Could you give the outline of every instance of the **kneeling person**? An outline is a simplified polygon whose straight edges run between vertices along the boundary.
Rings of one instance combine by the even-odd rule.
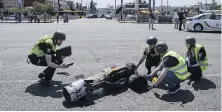
[[[65,33],[58,31],[54,33],[53,36],[46,35],[44,36],[39,40],[36,43],[33,47],[28,56],[29,59],[32,64],[39,66],[49,66],[41,73],[40,73],[38,77],[41,79],[41,84],[44,86],[51,86],[50,81],[52,78],[57,67],[58,68],[68,68],[69,66],[65,64],[61,64],[63,63],[63,58],[65,57],[59,57],[55,56],[56,52],[56,48],[57,44],[59,47],[62,43],[66,38],[66,37]]]
[[[139,63],[138,63],[136,68],[138,68],[145,59],[146,57],[146,60],[145,65],[148,71],[148,75],[149,73],[150,75],[152,66],[158,67],[156,66],[158,66],[160,61],[160,57],[158,53],[155,52],[154,47],[158,41],[156,37],[150,37],[148,38],[146,44],[147,42],[145,49],[143,53],[144,54],[142,58],[140,59]]]
[[[167,44],[162,42],[160,42],[155,45],[155,50],[160,54],[161,58],[161,62],[159,66],[149,75],[147,75],[144,77],[151,78],[159,71],[161,71],[156,82],[154,82],[153,86],[156,87],[163,81],[169,86],[169,90],[167,91],[169,94],[173,94],[179,91],[180,89],[180,83],[186,80],[190,75],[190,74],[188,71],[186,63],[184,58],[180,56],[177,52],[173,51],[169,51],[168,48]]]
[[[186,37],[185,42],[186,42],[187,52],[186,51],[187,59],[188,70],[191,74],[190,79],[195,81],[200,80],[200,79],[202,76],[202,72],[208,69],[208,65],[207,54],[205,49],[204,46],[197,44],[196,43],[196,39],[192,37]]]

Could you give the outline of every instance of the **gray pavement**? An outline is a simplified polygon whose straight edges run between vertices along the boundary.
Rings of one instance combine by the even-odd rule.
[[[122,111],[137,111],[166,110],[170,111],[174,110],[181,111],[195,110],[198,111],[213,110],[221,111],[221,34],[203,32],[205,33],[185,32],[173,29],[173,25],[161,24],[153,25],[158,30],[148,30],[148,24],[122,23],[113,20],[97,19],[79,19],[70,22],[69,24],[62,23],[40,24],[31,24],[25,23],[19,24],[1,23],[0,38],[0,75],[1,73],[0,82],[0,110],[17,111],[22,110],[26,111],[30,110],[35,111],[41,110],[68,111],[80,110],[95,111],[103,110]],[[184,40],[186,36],[192,36],[196,38],[197,42],[205,46],[209,56],[210,68],[204,74],[204,79],[198,83],[189,85],[188,86],[187,81],[182,84],[182,90],[179,94],[171,96],[167,95],[165,90],[158,89],[154,89],[142,94],[138,94],[129,89],[121,94],[106,96],[95,101],[94,104],[88,105],[69,105],[63,102],[64,98],[61,89],[68,84],[73,82],[76,76],[82,74],[88,77],[99,72],[99,70],[105,66],[112,65],[123,65],[129,62],[137,63],[142,56],[144,46],[148,36],[157,36],[160,41],[168,42],[169,49],[174,50],[183,56],[185,56],[185,47]],[[65,59],[65,62],[75,61],[75,65],[67,69],[58,69],[57,72],[64,71],[68,72],[72,75],[68,77],[55,74],[53,78],[54,82],[54,86],[50,88],[40,88],[37,76],[45,67],[39,67],[26,63],[26,59],[30,49],[36,41],[42,36],[46,34],[50,34],[59,29],[65,31],[67,34],[67,40],[63,46],[70,45],[72,46],[73,54],[70,58]],[[143,62],[138,71],[142,74],[146,74],[146,70]]]

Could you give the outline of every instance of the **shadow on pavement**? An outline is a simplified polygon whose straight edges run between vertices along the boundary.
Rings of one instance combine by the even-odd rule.
[[[202,78],[202,79],[193,83],[192,86],[194,89],[194,90],[198,90],[196,91],[201,90],[209,90],[211,88],[216,88],[216,87],[215,83],[205,78]]]
[[[119,89],[115,91],[110,92],[110,91],[107,90],[103,95],[95,96],[93,96],[92,101],[87,101],[86,97],[84,97],[77,101],[72,103],[65,101],[63,101],[63,106],[66,108],[82,107],[85,107],[90,106],[96,103],[94,101],[104,97],[107,96],[111,96],[109,95],[115,96],[124,92],[128,90],[128,87],[124,87],[126,88]]]
[[[35,96],[38,96],[45,97],[49,96],[53,98],[59,98],[63,97],[62,88],[63,88],[69,84],[62,84],[62,82],[60,81],[53,81],[50,83],[54,86],[46,87],[41,86],[41,84],[40,83],[36,83],[31,85],[26,88],[25,92],[29,93]]]
[[[208,33],[221,34],[221,31],[207,31],[197,32],[193,31],[189,31],[187,32],[196,33]]]
[[[154,94],[158,99],[168,102],[182,102],[182,104],[187,104],[185,103],[192,102],[194,100],[194,96],[192,92],[188,90],[181,90],[175,94],[171,95],[172,94],[163,94],[161,97],[159,94],[155,93]]]

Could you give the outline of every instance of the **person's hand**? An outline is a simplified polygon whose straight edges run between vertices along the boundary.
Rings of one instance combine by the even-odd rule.
[[[64,60],[65,56],[61,56],[61,59]]]
[[[64,62],[61,66],[61,68],[65,68],[63,69],[69,68],[69,66],[67,66]]]
[[[155,88],[158,86],[154,83],[152,83],[152,87]]]
[[[152,76],[148,74],[149,75],[144,75],[143,77],[147,79],[152,79]]]

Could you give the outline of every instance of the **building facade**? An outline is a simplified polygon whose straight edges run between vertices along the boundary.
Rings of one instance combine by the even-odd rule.
[[[32,6],[34,2],[45,3],[45,0],[24,0],[24,5],[23,3],[24,7],[28,7]]]
[[[69,8],[67,4],[67,1],[65,0],[1,0],[2,4],[3,4],[4,8],[17,7],[18,7],[18,2],[20,1],[22,2],[22,6],[24,7],[28,7],[33,6],[33,3],[36,2],[43,3],[47,3],[52,4],[56,11],[58,10],[59,6],[60,3],[60,7],[61,9],[65,9]]]
[[[46,3],[52,4],[55,10],[58,11],[59,7],[59,3],[60,5],[60,9],[68,9],[69,8],[66,0],[59,0],[61,1],[57,0],[45,0],[45,4]]]
[[[4,8],[17,7],[18,5],[18,0],[2,0],[4,7]]]

